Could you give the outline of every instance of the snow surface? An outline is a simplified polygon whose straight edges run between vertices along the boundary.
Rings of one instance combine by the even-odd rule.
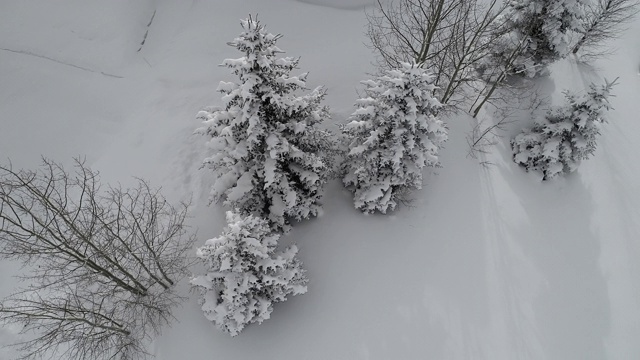
[[[375,3],[375,0],[297,0],[303,3],[313,4],[319,6],[323,6],[330,7],[338,9],[342,9],[353,10],[364,8],[368,5]]]
[[[637,157],[640,132],[637,109],[640,98],[640,78],[637,74],[640,57],[640,19],[619,42],[617,55],[598,63],[599,73],[609,79],[620,76],[609,124],[605,127],[596,155],[570,176],[544,183],[513,164],[506,137],[483,160],[496,164],[486,167],[467,157],[466,135],[472,127],[466,116],[449,119],[450,139],[441,153],[442,168],[427,178],[411,207],[403,207],[392,214],[365,216],[353,208],[351,194],[334,181],[327,190],[323,217],[297,225],[283,241],[297,242],[310,279],[308,293],[276,306],[272,318],[232,339],[205,319],[196,302],[196,293],[175,313],[178,319],[152,346],[157,359],[323,359],[640,359],[640,162]],[[127,0],[2,0],[0,8],[0,156],[20,168],[37,166],[40,154],[68,164],[74,155],[84,155],[105,181],[130,183],[133,175],[147,178],[163,188],[169,200],[193,198],[192,226],[198,230],[200,244],[222,232],[225,208],[207,205],[211,173],[197,170],[205,155],[204,138],[191,134],[200,125],[194,117],[202,107],[222,103],[215,90],[220,80],[235,80],[217,63],[239,56],[227,43],[241,31],[238,20],[256,12],[270,31],[284,34],[278,45],[291,56],[301,56],[300,73],[310,71],[308,86],[326,85],[335,123],[344,122],[352,110],[360,80],[366,79],[373,56],[363,44],[366,19],[361,7],[372,1],[315,0],[312,4],[291,0],[197,1]],[[570,59],[555,66],[548,87],[554,99],[561,99],[563,89],[580,90],[599,75]],[[0,262],[0,297],[9,293],[16,283],[9,275],[20,271],[15,263]],[[15,327],[0,329],[0,345],[16,340]],[[512,135],[531,122],[522,120],[510,125]],[[11,350],[2,349],[0,359],[15,359]],[[144,46],[137,52],[148,29]]]

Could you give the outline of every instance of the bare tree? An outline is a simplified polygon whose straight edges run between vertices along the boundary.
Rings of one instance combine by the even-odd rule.
[[[587,14],[584,26],[584,31],[580,34],[580,38],[572,48],[572,53],[576,54],[582,49],[584,53],[582,57],[591,58],[605,55],[611,51],[608,41],[618,38],[639,11],[639,2],[636,0],[596,0],[587,7]]]
[[[170,310],[183,299],[175,290],[175,283],[188,274],[187,252],[192,246],[194,238],[188,235],[184,224],[188,203],[175,208],[157,190],[141,179],[135,188],[108,187],[102,192],[98,175],[78,159],[75,163],[75,172],[70,173],[57,163],[44,159],[40,171],[15,170],[10,166],[0,166],[0,256],[23,261],[30,271],[22,277],[27,286],[4,299],[0,308],[0,320],[22,324],[24,332],[34,332],[32,339],[15,345],[24,352],[24,358],[59,358],[60,352],[71,359],[125,359],[145,357],[144,343],[159,332],[161,327],[172,319]]]
[[[497,30],[502,28],[496,24],[502,21],[501,15],[507,7],[502,1],[491,0],[484,4],[474,0],[403,0],[391,1],[385,5],[379,0],[377,7],[367,15],[369,23],[367,32],[371,47],[378,53],[378,64],[382,69],[397,68],[403,62],[414,62],[428,69],[436,75],[435,83],[438,87],[434,95],[443,103],[457,109],[469,100],[478,89],[476,69],[480,62],[489,55],[493,40],[501,35]]]
[[[132,359],[146,354],[141,339],[127,327],[131,325],[131,319],[137,319],[136,314],[131,311],[127,314],[122,314],[122,307],[113,305],[112,296],[99,298],[95,294],[70,287],[66,288],[48,289],[37,286],[15,293],[4,300],[0,311],[3,321],[17,323],[24,325],[23,332],[33,332],[37,334],[33,339],[15,344],[24,354],[23,359],[35,358],[104,359]],[[125,315],[131,317],[125,321],[117,319],[125,319]]]

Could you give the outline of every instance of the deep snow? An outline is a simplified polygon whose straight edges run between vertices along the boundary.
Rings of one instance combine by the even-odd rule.
[[[251,326],[235,339],[221,333],[201,315],[194,295],[176,313],[178,320],[152,345],[157,359],[317,359],[640,359],[640,163],[637,159],[640,130],[636,107],[640,98],[640,78],[638,74],[640,20],[620,39],[617,54],[598,63],[599,75],[570,59],[555,66],[549,81],[552,99],[560,99],[562,89],[580,90],[592,79],[620,77],[612,112],[594,157],[568,177],[542,183],[535,174],[526,174],[511,161],[507,137],[482,159],[495,164],[487,167],[468,157],[465,137],[471,128],[471,120],[462,116],[449,119],[450,140],[441,154],[442,168],[427,173],[424,189],[415,193],[414,203],[389,215],[364,216],[354,209],[350,195],[335,181],[326,190],[324,216],[298,225],[283,241],[296,241],[310,279],[309,292],[276,306],[271,319],[258,326]],[[173,200],[193,198],[193,228],[197,229],[200,243],[221,233],[225,209],[206,200],[212,176],[198,167],[205,154],[204,139],[191,134],[200,125],[194,117],[201,107],[218,104],[217,82],[235,79],[218,65],[224,58],[241,56],[225,44],[240,32],[239,19],[257,13],[270,31],[284,34],[279,46],[291,56],[301,56],[300,72],[310,71],[308,86],[326,85],[334,122],[343,122],[352,110],[358,84],[371,69],[372,55],[365,46],[364,0],[273,0],[213,1],[139,0],[134,4],[124,0],[5,0],[0,3],[0,156],[18,167],[34,167],[42,154],[67,164],[74,155],[84,155],[105,181],[129,183],[133,175],[148,178]],[[16,282],[8,275],[18,271],[14,263],[0,262],[0,296],[9,293]],[[15,328],[0,329],[0,344],[13,341]],[[509,126],[513,135],[530,122],[526,118]],[[14,359],[10,350],[0,350],[0,359]],[[148,29],[144,47],[137,51]]]

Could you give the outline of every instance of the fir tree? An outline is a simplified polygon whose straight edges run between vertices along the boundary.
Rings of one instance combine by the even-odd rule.
[[[585,0],[510,0],[508,4],[508,8],[502,18],[505,34],[494,46],[501,62],[510,62],[511,73],[520,73],[530,77],[546,73],[546,66],[551,63],[568,55],[571,49],[570,44],[571,37],[582,32],[586,7]]]
[[[352,114],[350,122],[341,128],[350,149],[343,165],[343,181],[346,186],[353,188],[355,207],[365,212],[379,211],[383,213],[395,209],[400,196],[412,188],[420,189],[422,185],[422,170],[424,166],[438,166],[438,151],[447,138],[447,128],[436,116],[441,105],[433,96],[434,89],[433,76],[414,64],[403,63],[401,68],[390,70],[373,80],[364,81],[366,96],[356,101],[357,110]]]
[[[587,94],[580,96],[567,92],[565,94],[568,104],[562,107],[557,107],[550,110],[544,119],[540,121],[531,129],[524,131],[513,139],[511,143],[514,154],[514,161],[528,170],[540,170],[543,174],[543,180],[550,179],[561,173],[569,173],[575,171],[581,160],[586,160],[595,152],[601,124],[606,122],[605,115],[611,106],[608,100],[611,89],[615,84],[615,80],[599,87],[592,84]]]
[[[285,301],[288,295],[297,295],[307,292],[305,272],[301,267],[301,262],[296,259],[297,249],[295,245],[280,253],[276,252],[276,246],[280,235],[271,229],[268,221],[251,215],[244,217],[237,212],[228,211],[227,216],[227,226],[221,236],[207,241],[204,246],[197,249],[197,255],[208,265],[208,273],[194,278],[191,282],[192,286],[200,290],[202,294],[201,303],[205,317],[216,324],[220,329],[234,336],[239,334],[245,326],[251,323],[260,323],[269,318],[273,310],[273,303]]]
[[[252,213],[269,220],[274,228],[288,230],[289,218],[302,219],[317,215],[321,207],[319,202],[323,187],[329,175],[330,152],[333,146],[329,131],[319,130],[318,125],[329,117],[328,108],[321,105],[326,93],[319,87],[304,96],[296,96],[295,92],[305,88],[306,74],[295,76],[289,75],[297,67],[299,59],[278,56],[282,51],[275,45],[280,36],[267,33],[264,27],[255,19],[250,17],[242,21],[243,33],[230,44],[245,55],[239,59],[225,59],[222,65],[229,68],[239,79],[239,83],[221,82],[217,90],[224,94],[222,108],[209,108],[197,115],[206,125],[198,131],[211,137],[210,144],[213,154],[203,162],[214,171],[217,177],[212,190],[212,199],[217,201],[223,199],[225,204],[239,209],[244,214]]]

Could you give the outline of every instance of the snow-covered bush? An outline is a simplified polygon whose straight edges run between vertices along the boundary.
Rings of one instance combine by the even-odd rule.
[[[209,273],[194,278],[191,282],[192,286],[200,290],[202,294],[201,302],[204,315],[222,330],[234,336],[239,334],[247,324],[261,323],[270,317],[274,303],[285,301],[288,295],[296,295],[305,293],[307,280],[301,262],[295,258],[298,248],[294,245],[282,252],[276,252],[276,246],[280,235],[271,229],[268,221],[251,215],[245,217],[236,212],[228,211],[227,216],[227,226],[221,236],[207,241],[204,246],[197,249],[197,256],[207,264]]]
[[[435,89],[432,75],[414,64],[402,63],[401,68],[386,71],[384,75],[372,80],[364,81],[366,97],[360,98],[356,103],[357,109],[352,115],[349,123],[341,128],[349,148],[343,167],[343,181],[346,186],[353,187],[355,207],[365,212],[379,211],[385,213],[396,208],[399,195],[411,188],[422,188],[422,167],[439,165],[438,152],[447,138],[447,129],[443,122],[435,116],[442,105],[432,96]]]
[[[544,119],[536,123],[532,129],[525,130],[511,141],[515,162],[528,170],[540,170],[543,174],[543,180],[549,179],[561,173],[570,173],[576,169],[581,160],[585,160],[595,152],[597,138],[600,133],[600,125],[606,121],[605,114],[611,107],[608,99],[611,89],[616,81],[601,86],[591,85],[587,94],[580,96],[567,92],[565,94],[568,104],[564,106],[551,109]]]
[[[239,78],[239,82],[221,82],[217,90],[222,93],[223,108],[213,107],[200,112],[198,116],[205,124],[197,131],[211,138],[209,144],[213,154],[204,161],[204,166],[213,169],[217,177],[211,193],[213,201],[223,199],[225,204],[238,209],[245,214],[255,214],[269,221],[275,229],[288,229],[289,218],[300,220],[317,215],[321,207],[319,201],[330,171],[331,151],[334,145],[329,132],[318,128],[319,124],[329,118],[328,107],[320,105],[326,93],[319,87],[304,96],[296,96],[295,92],[305,88],[306,73],[296,77],[289,74],[298,67],[298,59],[277,56],[282,51],[275,45],[280,36],[265,32],[264,26],[251,17],[240,22],[245,31],[230,44],[244,54],[240,59],[225,59],[221,65],[227,67]]]
[[[583,32],[584,20],[587,0],[510,0],[507,9],[502,16],[504,36],[494,44],[497,54],[501,61],[512,64],[513,72],[532,77],[546,72],[546,66],[552,62],[567,56],[571,49],[571,38],[579,33]]]

